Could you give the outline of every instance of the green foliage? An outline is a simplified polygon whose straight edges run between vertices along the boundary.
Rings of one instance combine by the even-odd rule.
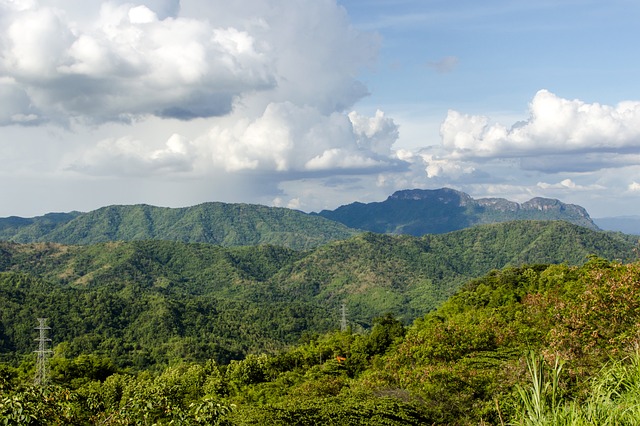
[[[433,310],[469,280],[510,264],[518,265],[526,260],[580,264],[590,252],[607,259],[624,259],[632,254],[634,245],[624,239],[559,222],[518,222],[478,227],[452,233],[419,238],[366,233],[304,252],[272,246],[226,248],[218,246],[161,241],[143,241],[106,243],[90,246],[64,246],[50,243],[26,244],[0,243],[0,262],[6,272],[0,272],[0,359],[17,363],[21,355],[33,352],[31,336],[35,316],[49,317],[55,343],[65,343],[64,359],[92,353],[109,358],[120,369],[162,368],[177,362],[201,362],[212,357],[221,363],[242,359],[248,353],[272,353],[298,341],[305,332],[325,333],[340,326],[340,306],[346,302],[349,324],[354,331],[368,330],[373,319],[390,312],[405,325]],[[500,280],[495,289],[479,283],[475,292],[463,292],[459,297],[475,298],[475,304],[498,307],[510,301],[518,302],[530,290],[539,285],[535,267],[525,274],[516,269],[491,275],[485,280]],[[473,343],[461,343],[450,355],[491,349],[503,333],[495,334],[481,322],[470,325],[462,316],[460,321],[447,321],[447,334],[480,332]],[[570,269],[563,267],[540,278],[548,286],[563,282]],[[523,324],[516,331],[525,342],[540,338],[535,326]],[[362,360],[351,359],[352,373],[359,371],[375,350],[367,350]],[[553,315],[550,299],[542,305],[538,320],[543,321],[546,314]],[[504,312],[503,322],[517,320],[515,312]],[[557,327],[558,345],[565,333]],[[620,321],[633,317],[621,312]]]
[[[520,415],[520,424],[525,425],[535,425],[548,423],[556,424],[559,417],[560,401],[560,389],[559,385],[563,364],[556,356],[554,366],[548,366],[543,358],[537,356],[535,352],[531,352],[527,360],[527,366],[530,377],[530,386],[526,388],[522,386],[515,386],[522,401],[522,412]]]
[[[237,412],[231,419],[235,425],[299,425],[303,426],[326,425],[376,425],[418,425],[429,424],[427,419],[423,415],[415,404],[409,403],[390,398],[380,398],[369,395],[367,396],[339,396],[299,401],[260,407],[254,407]]]
[[[378,362],[373,363],[361,374],[360,383],[373,391],[408,392],[410,396],[424,402],[424,414],[435,424],[477,424],[484,422],[495,424],[512,419],[515,423],[532,424],[574,424],[562,422],[583,414],[574,412],[592,391],[587,383],[600,374],[599,368],[609,356],[618,357],[628,348],[637,344],[638,302],[640,295],[635,289],[639,280],[637,263],[624,265],[593,258],[583,266],[551,265],[526,266],[495,271],[479,279],[471,281],[438,309],[410,326],[404,339]],[[522,355],[532,351],[552,360],[564,359],[548,366],[539,356],[532,356],[524,363]],[[594,402],[593,411],[602,410],[598,403]]]
[[[8,424],[42,424],[44,418],[58,424],[178,424],[273,425],[296,424],[377,425],[434,424],[441,425],[512,424],[544,425],[629,424],[637,423],[640,391],[640,354],[628,350],[636,345],[640,294],[635,289],[640,278],[640,263],[622,264],[593,257],[584,266],[554,265],[527,265],[497,270],[467,283],[452,298],[408,327],[390,313],[374,319],[365,330],[305,335],[305,341],[285,349],[251,353],[243,358],[222,363],[214,361],[176,363],[140,372],[116,372],[105,357],[94,355],[71,356],[72,345],[57,347],[51,365],[57,385],[43,389],[25,385],[25,371],[34,366],[25,362],[21,367],[0,367],[0,419]],[[8,293],[47,284],[21,275],[11,274],[2,288]],[[159,319],[173,308],[166,299],[157,298],[152,301]],[[577,339],[581,350],[568,345],[569,339]],[[591,311],[608,307],[602,315]]]
[[[241,386],[260,383],[264,382],[267,378],[267,359],[265,355],[258,355],[250,354],[240,361],[232,361],[227,368],[227,377],[231,384],[237,386]]]
[[[93,354],[83,354],[75,358],[71,359],[61,358],[53,358],[50,364],[51,376],[52,382],[63,384],[72,388],[76,388],[92,380],[104,381],[108,377],[117,372],[117,369],[111,359]]]
[[[21,426],[28,425],[56,424],[73,425],[82,425],[87,424],[88,418],[85,412],[83,412],[78,400],[78,395],[66,389],[59,387],[48,387],[43,389],[38,387],[31,386],[0,394],[0,424]]]
[[[602,259],[593,259],[583,267],[580,283],[581,297],[553,304],[553,314],[558,318],[551,332],[550,346],[569,360],[577,359],[577,365],[586,368],[592,367],[587,361],[593,362],[597,365],[640,343],[636,328],[640,322],[640,264],[636,263],[627,265],[603,263]]]
[[[552,373],[551,382],[532,374],[532,389],[528,392],[520,388],[522,399],[521,411],[517,417],[516,424],[541,426],[546,425],[575,426],[598,425],[636,425],[640,416],[640,356],[637,351],[628,356],[619,360],[612,361],[603,367],[598,373],[588,380],[584,397],[579,396],[573,399],[562,398],[557,389],[557,378],[560,367],[556,364],[557,373]],[[533,397],[539,394],[539,398]]]
[[[370,333],[366,337],[366,342],[367,354],[371,356],[376,355],[381,355],[385,353],[394,341],[403,337],[405,333],[405,328],[401,322],[395,318],[389,312],[382,317],[374,319],[374,325]]]
[[[96,424],[114,425],[121,424],[163,424],[208,425],[225,424],[223,419],[233,409],[233,405],[223,403],[222,398],[213,390],[217,387],[211,383],[219,378],[219,371],[215,364],[209,363],[205,365],[183,365],[169,368],[156,376],[142,374],[137,377],[117,374],[109,377],[103,382],[91,382],[77,391],[84,404],[84,408]]]
[[[186,208],[163,208],[146,205],[110,206],[86,213],[51,214],[31,219],[11,218],[0,219],[0,238],[22,243],[45,241],[66,244],[93,244],[111,241],[162,240],[188,242],[198,242],[228,246],[239,246],[269,244],[301,249],[311,248],[333,240],[347,238],[358,233],[340,224],[320,217],[289,209],[243,204],[206,203]]]

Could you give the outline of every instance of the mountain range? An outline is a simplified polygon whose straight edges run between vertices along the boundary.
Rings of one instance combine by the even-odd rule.
[[[39,242],[54,242],[64,244],[92,244],[110,241],[163,240],[186,242],[199,242],[227,246],[269,244],[298,249],[309,249],[332,241],[345,239],[364,231],[393,234],[423,235],[445,233],[477,225],[518,220],[562,220],[594,230],[598,228],[584,208],[552,199],[536,198],[522,204],[499,198],[474,199],[467,194],[451,189],[443,188],[435,190],[410,190],[398,191],[382,202],[354,203],[337,208],[309,214],[295,210],[247,204],[230,204],[214,202],[183,208],[168,208],[145,205],[117,205],[105,207],[89,212],[50,213],[43,216],[31,218],[9,217],[0,219],[0,239],[22,243]]]
[[[537,197],[521,204],[501,198],[490,198],[474,199],[466,193],[447,188],[435,190],[405,190],[396,192],[384,201],[365,204],[356,202],[331,211],[327,210],[321,211],[319,215],[357,229],[362,229],[378,233],[407,234],[417,236],[450,232],[475,225],[520,220],[562,220],[592,229],[599,229],[584,208],[576,205],[563,203],[558,200]]]

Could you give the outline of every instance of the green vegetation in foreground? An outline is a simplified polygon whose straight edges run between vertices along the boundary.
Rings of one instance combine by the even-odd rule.
[[[315,424],[374,425],[440,424],[444,425],[511,424],[536,425],[637,424],[640,395],[640,361],[637,326],[640,321],[640,263],[622,264],[594,257],[582,266],[554,265],[531,265],[494,271],[470,282],[439,308],[406,327],[391,315],[379,317],[368,333],[334,332],[311,338],[282,352],[270,354],[251,354],[240,360],[218,365],[215,361],[176,364],[160,371],[131,374],[118,370],[103,357],[88,354],[70,359],[57,353],[51,361],[52,385],[42,390],[26,384],[33,373],[32,357],[15,366],[0,366],[0,418],[8,424],[140,424],[311,425]]]

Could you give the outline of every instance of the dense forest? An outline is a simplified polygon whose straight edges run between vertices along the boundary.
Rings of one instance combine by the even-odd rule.
[[[269,245],[238,247],[154,240],[80,245],[0,243],[0,418],[7,424],[202,424],[253,425],[374,424],[563,424],[591,424],[595,415],[610,416],[617,425],[636,412],[619,408],[636,398],[631,383],[613,383],[610,375],[632,375],[640,360],[635,354],[640,311],[639,279],[638,239],[621,234],[603,233],[562,222],[519,221],[474,227],[446,234],[417,237],[365,233],[303,251]],[[48,386],[32,385],[36,366],[35,341],[37,317],[47,317],[53,348]]]
[[[18,365],[4,364],[0,369],[0,417],[8,424],[99,424],[106,425],[143,424],[305,425],[326,424],[356,425],[489,424],[558,425],[569,424],[635,424],[639,415],[640,358],[637,329],[640,319],[640,263],[623,264],[593,257],[583,265],[526,265],[496,270],[470,281],[440,307],[406,326],[391,314],[375,318],[369,331],[344,330],[309,336],[297,344],[271,353],[252,353],[227,363],[181,361],[160,369],[135,372],[117,367],[109,358],[91,353],[69,358],[58,348],[51,360],[51,384],[41,387],[27,384],[33,371],[33,356],[25,356]]]
[[[342,304],[346,309],[350,325],[357,331],[368,330],[374,318],[391,313],[406,325],[436,308],[467,281],[502,267],[527,263],[555,263],[582,264],[590,253],[611,260],[629,261],[633,258],[636,242],[621,235],[605,234],[561,222],[515,222],[472,228],[449,234],[417,237],[363,234],[303,252],[272,246],[255,246],[228,248],[213,245],[159,241],[119,242],[85,246],[67,246],[45,243],[23,245],[14,243],[0,243],[0,316],[0,355],[6,362],[34,351],[30,331],[35,317],[48,317],[53,330],[53,337],[67,357],[90,353],[108,357],[119,367],[137,370],[162,367],[180,360],[204,361],[211,358],[222,364],[252,353],[277,351],[298,341],[309,333],[324,333],[339,327]]]

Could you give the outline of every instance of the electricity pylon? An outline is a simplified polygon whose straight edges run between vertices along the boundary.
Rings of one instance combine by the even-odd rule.
[[[45,386],[48,382],[48,355],[53,352],[47,348],[48,342],[51,342],[51,339],[47,338],[47,330],[52,329],[46,325],[47,318],[38,318],[39,324],[40,325],[34,329],[39,330],[39,338],[35,340],[38,342],[38,346],[37,354],[36,373],[34,381],[36,385]]]

